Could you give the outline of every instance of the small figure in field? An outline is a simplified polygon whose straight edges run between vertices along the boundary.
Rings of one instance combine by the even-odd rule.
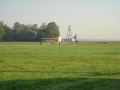
[[[109,43],[106,42],[105,44],[107,45]]]
[[[62,42],[59,42],[59,46],[60,44]]]
[[[54,41],[52,39],[51,41],[51,45],[54,45]]]
[[[40,41],[40,45],[42,45],[42,41]]]

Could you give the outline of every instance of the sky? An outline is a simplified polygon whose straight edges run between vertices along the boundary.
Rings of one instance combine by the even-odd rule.
[[[12,28],[15,22],[18,22],[22,24],[36,24],[39,26],[43,24],[41,23],[45,23],[47,24],[51,22],[55,22],[59,27],[61,29],[59,29],[61,37],[64,38],[67,36],[68,27],[70,24],[72,32],[72,36],[75,36],[73,35],[77,34],[77,38],[82,39],[93,39],[112,40],[120,40],[120,0],[0,0],[0,21],[4,21],[4,24],[6,24],[10,27]]]

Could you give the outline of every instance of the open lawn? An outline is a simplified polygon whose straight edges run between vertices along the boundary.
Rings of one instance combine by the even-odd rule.
[[[76,44],[64,45],[39,45],[39,42],[0,42],[0,90],[120,90],[120,43],[108,43],[107,45],[103,43],[85,43],[81,44],[81,43]]]

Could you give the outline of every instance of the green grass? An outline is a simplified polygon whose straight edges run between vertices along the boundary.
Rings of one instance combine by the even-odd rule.
[[[120,90],[120,43],[108,43],[108,46],[103,43],[85,43],[81,44],[81,43],[76,44],[64,45],[53,45],[55,46],[49,45],[39,45],[39,42],[0,42],[0,90]]]

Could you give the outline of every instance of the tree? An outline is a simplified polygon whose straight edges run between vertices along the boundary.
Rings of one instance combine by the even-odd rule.
[[[4,36],[4,28],[0,27],[0,42],[2,39],[3,34]]]
[[[47,27],[46,23],[42,23],[42,25],[40,27],[41,30],[45,30]]]
[[[56,24],[55,22],[52,22],[48,24],[47,27],[46,33],[48,38],[54,38],[59,37],[59,28]]]
[[[31,28],[31,30],[34,34],[33,38],[36,38],[37,33],[38,29],[38,28],[37,24],[33,24]]]
[[[0,23],[0,40],[7,41],[37,41],[41,39],[42,38],[57,38],[59,35],[59,28],[56,24],[55,22],[52,22],[47,25],[45,23],[41,23],[43,24],[39,27],[38,28],[37,24],[29,25],[21,24],[18,22],[14,23],[13,29],[11,29],[11,28],[7,26],[7,24],[4,25],[2,20]]]
[[[31,41],[33,39],[34,35],[34,34],[31,30],[31,26],[27,25],[22,25],[22,30],[21,34],[23,38],[21,39],[24,41]]]
[[[47,34],[45,29],[43,30],[38,30],[36,38],[37,41],[38,39],[38,41],[42,38],[47,38]]]
[[[42,24],[38,30],[37,32],[36,39],[38,41],[42,38],[46,38],[47,37],[46,32],[47,25],[44,23],[42,23]]]
[[[14,23],[13,30],[13,40],[17,41],[18,39],[19,41],[19,36],[21,29],[22,28],[20,23],[19,22],[15,22],[17,23]]]
[[[14,23],[13,29],[14,27],[15,35],[17,35],[19,33],[22,27],[20,26],[22,26],[19,22],[15,22],[17,23]]]
[[[2,39],[2,37],[4,34],[3,22],[2,20],[0,23],[0,42]]]
[[[55,22],[52,22],[47,25],[44,23],[43,22],[41,27],[40,25],[40,28],[37,32],[36,40],[40,40],[42,38],[55,38],[59,37],[59,28],[56,24]]]
[[[4,33],[3,37],[3,41],[12,41],[13,34],[13,30],[9,27],[6,25],[3,26],[4,28],[5,35]]]

